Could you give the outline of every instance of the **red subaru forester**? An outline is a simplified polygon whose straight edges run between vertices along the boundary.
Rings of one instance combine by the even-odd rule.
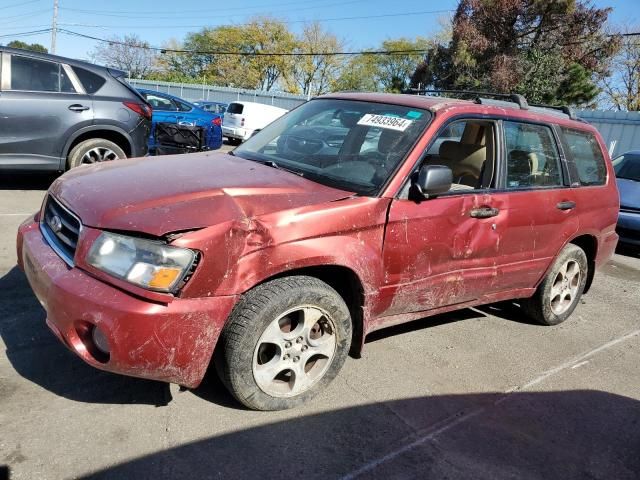
[[[555,110],[529,106],[521,97],[512,102],[482,99],[467,101],[420,95],[334,94],[312,100],[280,118],[229,154],[209,153],[117,161],[79,168],[65,174],[51,186],[40,211],[19,228],[17,244],[19,262],[47,314],[47,323],[61,341],[91,365],[109,371],[197,387],[212,360],[231,393],[249,408],[268,410],[290,408],[310,399],[336,376],[350,351],[357,356],[368,332],[454,309],[516,298],[526,314],[549,326],[565,321],[590,285],[595,270],[610,258],[616,246],[618,198],[611,162],[598,132],[566,110]]]

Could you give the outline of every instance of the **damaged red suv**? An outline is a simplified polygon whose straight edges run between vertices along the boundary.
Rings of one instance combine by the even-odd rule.
[[[197,387],[212,361],[232,395],[249,408],[268,410],[291,408],[310,399],[336,376],[350,351],[357,357],[368,333],[384,327],[459,308],[517,298],[524,312],[543,324],[554,325],[567,319],[591,284],[595,269],[607,261],[615,250],[618,197],[611,163],[598,132],[570,112],[528,106],[521,97],[516,102],[481,99],[470,101],[416,95],[336,94],[313,99],[271,124],[230,154],[208,153],[120,161],[73,169],[51,185],[40,212],[20,226],[17,244],[19,262],[47,314],[47,324],[65,345],[90,364],[103,370]]]

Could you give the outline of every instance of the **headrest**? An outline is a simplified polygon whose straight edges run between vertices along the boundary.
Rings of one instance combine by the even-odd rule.
[[[439,152],[439,156],[448,159],[460,161],[483,149],[487,148],[483,145],[469,144],[464,144],[457,141],[445,141],[440,145]]]

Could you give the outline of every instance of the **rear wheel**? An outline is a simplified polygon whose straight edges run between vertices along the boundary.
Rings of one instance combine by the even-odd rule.
[[[572,314],[580,299],[586,285],[588,270],[588,264],[585,252],[576,245],[569,244],[559,254],[546,277],[540,285],[533,297],[524,301],[523,305],[529,316],[540,323],[547,325],[555,325],[563,322]]]
[[[127,158],[126,153],[116,144],[108,140],[98,138],[86,140],[75,146],[71,151],[68,157],[68,168],[73,168],[83,164],[91,164]]]
[[[273,280],[257,287],[245,294],[234,310],[222,334],[215,361],[219,376],[232,394],[247,407],[259,410],[280,410],[295,407],[309,400],[328,385],[343,365],[348,353],[351,339],[351,321],[348,308],[338,293],[327,284],[315,278],[303,276],[296,276]]]

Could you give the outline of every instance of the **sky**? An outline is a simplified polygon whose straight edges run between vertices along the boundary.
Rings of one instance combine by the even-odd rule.
[[[429,36],[440,30],[442,20],[451,15],[458,0],[405,0],[397,3],[380,0],[234,0],[227,5],[220,1],[210,2],[199,0],[112,0],[98,2],[94,0],[59,0],[58,24],[61,28],[101,38],[134,33],[154,46],[161,46],[169,39],[182,40],[188,32],[224,24],[241,24],[254,15],[271,15],[287,21],[294,32],[299,30],[305,21],[320,20],[323,26],[345,40],[348,48],[354,50],[376,47],[387,38]],[[17,37],[21,34],[51,27],[54,0],[0,0],[0,45],[17,39],[30,43],[39,43],[50,49],[51,33],[43,33]],[[593,0],[596,7],[613,7],[610,19],[614,25],[627,25],[640,27],[640,0]],[[94,41],[58,33],[56,54],[86,60],[96,45]],[[365,16],[371,18],[352,18]]]

